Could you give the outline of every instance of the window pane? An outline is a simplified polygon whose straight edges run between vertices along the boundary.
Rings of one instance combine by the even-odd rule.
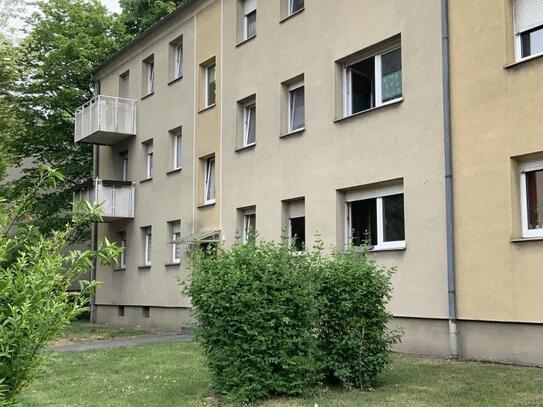
[[[180,135],[176,135],[174,141],[174,149],[175,147],[174,156],[174,168],[177,169],[181,167],[181,163],[182,145],[182,138]]]
[[[402,95],[401,49],[396,49],[381,56],[382,74],[382,103],[401,97]]]
[[[305,246],[305,217],[301,217],[297,218],[291,218],[290,220],[291,234],[291,238],[294,245],[297,251],[303,251]]]
[[[256,106],[252,106],[248,108],[247,109],[247,137],[246,144],[248,145],[252,144],[256,142]]]
[[[210,158],[207,162],[207,170],[206,174],[207,180],[206,186],[207,188],[206,195],[206,201],[211,201],[215,199],[215,160]]]
[[[305,125],[305,90],[303,86],[290,91],[291,99],[291,130],[295,130],[303,128]]]
[[[528,225],[529,229],[543,229],[543,170],[537,170],[539,171],[526,172],[527,203]]]
[[[255,10],[246,15],[246,39],[250,38],[256,35],[256,10]]]
[[[154,63],[148,63],[148,70],[147,68],[148,75],[147,92],[148,94],[153,92],[154,88]]]
[[[404,223],[404,194],[399,194],[397,195],[387,196],[382,198],[383,206],[383,234],[384,232],[383,240],[384,242],[399,241],[405,240]]]
[[[176,79],[182,75],[182,64],[183,54],[183,50],[182,46],[178,46],[176,49],[176,57],[175,74]]]
[[[216,65],[212,65],[208,67],[207,72],[207,81],[208,79],[207,88],[207,105],[209,106],[215,103],[216,97]]]
[[[245,225],[243,226],[245,227],[244,232],[244,240],[246,243],[252,241],[254,241],[256,230],[256,214],[247,214],[249,215],[244,215],[244,221]]]
[[[290,0],[290,6],[291,4],[290,12],[291,14],[296,12],[304,8],[304,0]]]
[[[521,52],[523,58],[543,52],[543,27],[538,27],[538,28],[521,34],[521,44],[522,54]]]
[[[351,221],[352,245],[359,246],[365,242],[369,245],[377,245],[377,232],[376,199],[369,199],[367,200],[357,201],[351,203]]]
[[[374,82],[375,72],[374,59],[373,57],[353,65],[348,68],[351,80],[351,100],[352,112],[353,114],[374,107]]]

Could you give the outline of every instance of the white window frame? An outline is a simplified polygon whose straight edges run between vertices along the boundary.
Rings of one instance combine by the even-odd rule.
[[[293,118],[294,120],[293,113],[294,113],[292,103],[293,95],[293,91],[305,86],[303,80],[293,84],[288,87],[288,132],[290,133],[296,131],[301,131],[305,129],[306,118],[305,115],[305,95],[304,98],[304,126],[297,129],[293,129]]]
[[[148,228],[144,228],[144,265],[147,266],[151,266],[152,254],[152,228],[150,227],[146,227]]]
[[[122,270],[126,269],[127,265],[126,264],[126,251],[127,247],[126,232],[120,232],[119,234],[121,237],[120,244],[120,248],[123,249],[119,256],[118,267]]]
[[[256,124],[255,127],[255,141],[249,143],[249,138],[250,120],[256,120],[251,113],[251,109],[254,108],[254,116],[256,116],[256,101],[252,101],[244,106],[243,130],[243,146],[246,147],[251,146],[256,144]]]
[[[517,62],[526,60],[537,57],[543,54],[543,52],[536,53],[522,58],[522,43],[521,38],[523,33],[539,28],[543,28],[543,16],[540,15],[543,13],[543,7],[538,0],[531,2],[527,1],[525,5],[527,8],[524,13],[520,12],[520,14],[516,8],[519,0],[513,0],[513,23],[515,38],[515,59]],[[530,15],[530,22],[524,21],[521,25],[516,19],[521,15],[525,15],[527,11]]]
[[[384,188],[372,189],[361,192],[359,198],[355,199],[345,200],[345,239],[346,245],[352,244],[352,222],[352,208],[351,203],[354,202],[372,199],[376,199],[377,235],[377,244],[371,248],[372,251],[387,250],[396,250],[405,249],[406,245],[405,240],[384,242],[383,238],[384,234],[383,203],[383,198],[388,196],[402,194],[404,195],[404,203],[405,201],[405,194],[403,185],[395,185]],[[405,227],[405,206],[404,208],[404,229]]]
[[[386,102],[382,102],[382,71],[381,56],[401,48],[401,44],[399,44],[382,51],[377,54],[371,55],[344,63],[343,66],[343,114],[345,118],[353,115],[352,108],[352,77],[350,67],[358,63],[371,58],[374,58],[374,81],[375,85],[374,94],[374,106],[368,109],[364,110],[365,111],[395,103],[403,99],[403,80],[402,83],[402,96],[396,98]],[[402,67],[402,80],[403,78],[403,65]]]
[[[295,11],[293,10],[294,4],[294,0],[288,0],[288,15],[290,16],[298,12],[299,12],[305,8],[305,0],[304,2],[304,6],[299,10]]]
[[[257,7],[256,0],[244,0],[243,5],[243,40],[247,40],[256,36],[256,31],[255,29],[255,34],[251,36],[249,36],[248,29],[248,16],[253,13],[257,13]],[[250,8],[248,11],[247,3],[250,3],[248,2],[253,2],[254,4],[254,8]],[[255,24],[257,23],[255,20]]]
[[[145,143],[146,149],[146,179],[152,179],[153,177],[153,169],[154,171],[153,164],[153,142],[147,142],[149,143]]]
[[[172,233],[171,232],[172,240],[172,247],[171,258],[172,264],[181,264],[181,241],[180,243],[181,235],[181,226],[180,221],[176,221],[171,223]]]
[[[217,80],[216,63],[213,63],[206,66],[205,69],[205,107],[209,107],[215,105],[216,103],[216,97],[217,87],[216,82]],[[215,80],[214,78],[215,86],[215,93],[214,100],[211,104],[209,98],[210,96],[209,92],[210,80],[210,76],[209,74],[212,67],[214,70],[214,74]]]
[[[173,170],[177,170],[182,168],[182,134],[178,133],[174,133],[173,136]]]
[[[543,237],[543,229],[529,229],[528,222],[528,205],[527,196],[526,173],[534,171],[543,170],[543,160],[537,160],[523,163],[519,165],[520,179],[520,198],[521,212],[522,234],[522,238],[532,238]]]
[[[208,205],[209,204],[214,204],[216,201],[216,189],[213,198],[209,199],[208,198],[210,188],[211,168],[211,162],[213,162],[213,168],[216,174],[216,162],[215,157],[210,157],[205,160],[205,169],[204,192],[204,204]],[[216,185],[216,175],[213,179]]]
[[[145,62],[146,66],[146,85],[147,83],[146,91],[146,95],[152,94],[154,91],[155,72],[154,65],[154,59]]]
[[[183,44],[178,44],[174,46],[174,79],[177,79],[183,76]]]
[[[247,232],[249,224],[249,220],[253,215],[255,220],[255,224],[254,227],[256,232],[256,209],[254,208],[248,208],[243,211],[243,224],[242,239],[244,244],[247,244],[249,241],[249,236]]]

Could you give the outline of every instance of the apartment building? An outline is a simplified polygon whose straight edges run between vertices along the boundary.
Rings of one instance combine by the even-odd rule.
[[[543,76],[543,2],[538,0],[482,0],[475,2],[467,0],[450,1],[451,88],[452,114],[457,295],[461,350],[465,356],[479,359],[502,360],[518,363],[543,364],[543,297],[540,292],[543,282],[543,203],[543,119],[539,108],[543,99],[543,88],[539,85]]]
[[[190,324],[190,299],[181,295],[178,283],[189,273],[187,256],[197,243],[231,245],[238,239],[247,240],[256,229],[260,239],[277,241],[286,234],[301,251],[322,239],[326,246],[369,243],[378,263],[398,267],[393,278],[394,293],[389,308],[394,317],[391,325],[405,329],[400,351],[543,364],[543,355],[537,348],[541,307],[536,296],[539,214],[532,214],[540,199],[539,174],[543,148],[537,138],[535,110],[527,101],[536,101],[537,53],[540,49],[539,22],[543,21],[543,0],[502,0],[469,1],[331,0],[191,0],[139,36],[94,71],[100,94],[76,113],[76,141],[95,144],[95,180],[75,195],[104,203],[105,215],[97,234],[116,241],[126,249],[115,267],[97,267],[96,278],[104,283],[96,293],[95,315],[97,322],[175,328]],[[531,18],[541,11],[541,20]]]

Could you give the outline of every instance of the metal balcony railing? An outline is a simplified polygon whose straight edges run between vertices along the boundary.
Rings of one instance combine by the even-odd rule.
[[[77,109],[75,113],[75,132],[74,139],[76,143],[84,143],[108,145],[112,145],[121,141],[128,137],[136,134],[136,117],[137,103],[135,100],[99,95]]]
[[[79,201],[85,200],[91,203],[100,203],[102,213],[103,221],[108,222],[125,219],[130,219],[134,218],[135,183],[130,181],[113,181],[107,180],[95,179],[82,184],[75,188],[73,200],[75,207]]]

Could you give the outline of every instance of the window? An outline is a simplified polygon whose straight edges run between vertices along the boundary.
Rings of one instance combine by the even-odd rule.
[[[291,15],[296,13],[304,8],[304,0],[288,0],[288,14]]]
[[[540,0],[514,0],[514,26],[516,38],[516,59],[518,60],[543,53],[543,2]]]
[[[543,237],[543,161],[538,161],[528,162],[520,165],[521,208],[522,224],[522,237],[526,238],[535,237]]]
[[[244,113],[243,136],[243,145],[248,146],[252,145],[256,143],[256,102],[252,102],[244,106]]]
[[[119,76],[119,97],[122,98],[128,98],[129,94],[129,71],[127,70]]]
[[[143,92],[144,96],[154,93],[155,70],[154,63],[154,57],[153,55],[143,60],[143,76],[144,80],[143,87]]]
[[[146,179],[151,179],[153,176],[153,142],[152,140],[145,143],[144,144],[145,148],[146,160]]]
[[[404,215],[404,201],[403,186],[391,186],[380,189],[374,189],[349,191],[345,194],[346,202],[346,241],[356,246],[366,244],[375,250],[386,249],[400,249],[405,248]]]
[[[152,229],[150,226],[142,229],[143,230],[144,244],[144,266],[149,266],[151,265],[152,253]]]
[[[170,81],[172,81],[182,77],[183,75],[183,36],[181,35],[171,42],[170,43],[170,64],[169,75]]]
[[[297,200],[288,202],[288,229],[289,243],[298,251],[303,251],[305,247],[305,204],[304,200]]]
[[[117,265],[119,269],[126,269],[127,250],[126,252],[127,247],[126,232],[122,231],[124,232],[119,232],[117,235],[117,239],[118,245],[122,250],[122,251],[119,255]]]
[[[125,315],[125,307],[123,306],[118,306],[118,316],[120,317],[124,317]]]
[[[122,181],[128,181],[128,163],[129,165],[128,157],[128,152],[124,152],[119,154],[119,155],[121,162],[121,177]]]
[[[244,243],[250,243],[254,242],[256,230],[256,209],[254,207],[243,210],[243,229],[242,238]]]
[[[402,97],[402,79],[401,48],[399,47],[387,51],[352,63],[344,64],[344,116],[347,116],[395,101]]]
[[[243,32],[244,34],[243,39],[246,40],[251,38],[256,35],[256,0],[243,0]]]
[[[210,107],[216,103],[216,64],[211,64],[205,68],[206,72],[206,76],[205,83],[206,83],[205,94],[206,107]]]
[[[305,128],[305,90],[303,82],[299,82],[294,84],[289,87],[288,104],[288,133]]]
[[[204,194],[204,204],[211,204],[215,203],[215,157],[210,157],[205,160],[205,171]]]
[[[142,317],[145,318],[150,318],[150,307],[148,306],[143,306],[142,309]]]
[[[177,170],[182,168],[182,137],[181,128],[170,131],[170,134],[172,142],[172,169]]]
[[[181,261],[181,225],[180,221],[172,221],[174,222],[169,222],[169,226],[171,238],[172,249],[171,256],[171,260],[172,264],[179,264]]]

